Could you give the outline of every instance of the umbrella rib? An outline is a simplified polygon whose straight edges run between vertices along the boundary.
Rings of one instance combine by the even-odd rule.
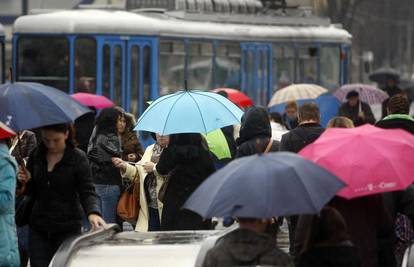
[[[164,135],[165,130],[169,117],[170,116],[173,109],[176,104],[185,94],[184,92],[181,96],[177,97],[177,98],[172,105],[168,113],[165,121],[166,123],[164,125],[161,135]]]
[[[216,101],[218,102],[226,108],[232,115],[238,122],[239,120],[227,106],[223,103],[220,101]],[[203,94],[198,93],[200,92],[193,92],[193,93],[205,96],[211,98],[215,100],[217,100],[217,99],[209,95]],[[239,107],[228,100],[228,101],[234,105],[242,111]]]
[[[208,133],[206,126],[205,121],[203,117],[203,115],[197,101],[195,99],[191,94],[189,94],[190,96],[193,100],[196,105],[196,106],[199,111],[202,122],[204,127],[205,133]]]

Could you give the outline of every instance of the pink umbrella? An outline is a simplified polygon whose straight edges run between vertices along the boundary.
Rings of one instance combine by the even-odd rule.
[[[76,93],[70,96],[79,102],[84,106],[93,107],[97,109],[100,109],[108,107],[114,106],[114,103],[106,97],[104,96],[87,93]]]
[[[337,128],[328,129],[313,143],[304,148],[299,154],[316,163],[330,171],[349,185],[336,194],[347,199],[390,191],[402,190],[412,184],[414,180],[413,163],[414,165],[414,136],[403,130],[397,129],[381,129],[367,124],[363,126],[351,129]]]
[[[17,134],[11,129],[7,126],[1,122],[0,123],[0,139],[4,139],[15,135]]]

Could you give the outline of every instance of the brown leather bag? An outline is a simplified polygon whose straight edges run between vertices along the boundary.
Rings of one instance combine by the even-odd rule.
[[[139,175],[138,170],[136,174],[130,185],[123,191],[117,205],[117,213],[119,217],[128,222],[135,224],[138,219],[139,212],[140,206],[139,200],[140,190]]]

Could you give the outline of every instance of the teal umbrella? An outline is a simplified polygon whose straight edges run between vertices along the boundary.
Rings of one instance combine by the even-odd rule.
[[[155,132],[164,135],[179,133],[208,133],[217,129],[230,125],[239,124],[243,113],[241,109],[224,97],[216,93],[193,90],[186,90],[164,96],[159,98],[152,103],[140,117],[134,130],[139,131],[144,131]]]

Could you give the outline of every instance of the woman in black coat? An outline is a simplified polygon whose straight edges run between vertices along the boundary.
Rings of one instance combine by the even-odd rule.
[[[200,184],[211,174],[215,171],[213,159],[203,138],[200,134],[194,133],[183,133],[181,134],[175,134],[170,136],[170,143],[168,147],[163,150],[158,163],[155,167],[157,172],[162,175],[168,175],[169,179],[163,200],[163,212],[161,222],[161,229],[166,231],[169,230],[195,230],[208,229],[210,225],[209,221],[203,221],[201,217],[195,213],[188,210],[181,209],[185,202]]]
[[[299,254],[297,258],[297,267],[357,267],[361,266],[359,256],[356,248],[350,240],[347,231],[347,227],[345,221],[339,212],[335,209],[331,207],[326,207],[321,210],[320,215],[314,215],[311,220],[309,230],[306,234],[306,238],[303,250]]]
[[[30,156],[27,165],[27,170],[19,169],[19,178],[27,183],[26,194],[32,196],[33,204],[29,221],[29,245],[30,263],[32,267],[46,267],[61,244],[68,238],[81,233],[81,223],[83,216],[83,210],[87,215],[93,229],[106,224],[100,216],[100,209],[98,203],[98,198],[95,192],[87,157],[84,152],[74,146],[71,126],[67,124],[59,124],[42,128],[42,137],[43,141],[33,152]]]

